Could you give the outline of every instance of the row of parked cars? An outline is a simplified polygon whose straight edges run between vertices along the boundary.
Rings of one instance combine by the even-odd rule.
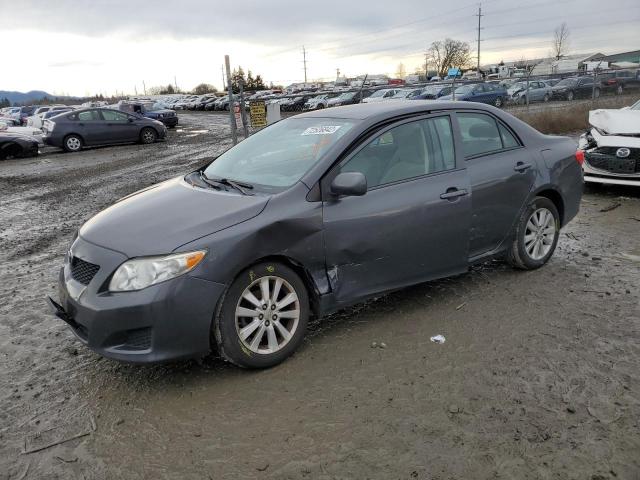
[[[110,106],[73,106],[57,105],[26,107],[14,107],[0,111],[0,159],[37,155],[39,146],[49,145],[61,148],[68,152],[78,151],[85,146],[103,145],[136,142],[147,144],[166,137],[167,128],[174,128],[178,123],[178,117],[175,111],[164,108],[162,104],[148,100],[122,101]],[[22,117],[23,112],[31,112],[29,116]]]

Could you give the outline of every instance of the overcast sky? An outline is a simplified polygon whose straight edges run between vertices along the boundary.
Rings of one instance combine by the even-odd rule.
[[[424,63],[424,51],[431,42],[448,37],[469,42],[475,56],[478,3],[465,0],[399,0],[382,2],[370,0],[325,0],[318,2],[283,0],[234,2],[213,0],[156,0],[152,2],[133,0],[0,0],[0,42],[4,62],[0,77],[0,90],[44,90],[57,94],[82,95],[143,92],[143,80],[147,87],[174,83],[174,75],[180,88],[189,90],[202,81],[221,87],[224,54],[230,54],[232,67],[240,65],[262,75],[265,80],[285,84],[303,80],[302,45],[307,48],[308,80],[335,80],[337,67],[347,77],[367,73],[394,74],[401,61],[409,74]],[[611,53],[640,49],[640,3],[636,0],[529,0],[484,0],[482,4],[481,64],[548,56],[554,28],[565,20],[571,32],[571,53]]]

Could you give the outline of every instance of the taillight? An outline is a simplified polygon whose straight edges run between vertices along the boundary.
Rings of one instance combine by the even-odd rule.
[[[616,83],[616,81],[612,79],[611,79],[607,81],[607,84],[612,85]]]
[[[584,161],[585,157],[584,151],[579,149],[580,150],[577,150],[575,154],[575,158],[579,165],[582,165]]]

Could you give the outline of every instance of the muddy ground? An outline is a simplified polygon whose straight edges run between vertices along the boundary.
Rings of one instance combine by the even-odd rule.
[[[69,155],[50,149],[38,158],[2,162],[0,173],[0,479],[443,479],[640,479],[640,191],[612,187],[586,192],[579,216],[563,231],[557,252],[547,267],[531,272],[519,272],[499,263],[486,264],[458,277],[413,287],[314,323],[302,348],[284,364],[267,371],[243,371],[216,358],[147,367],[125,365],[101,358],[82,346],[63,323],[49,313],[44,296],[55,293],[56,275],[73,232],[94,213],[130,192],[192,169],[229,146],[225,115],[183,114],[182,125],[165,143],[92,149]],[[431,343],[430,336],[444,334],[446,344]],[[384,342],[387,348],[372,348],[372,342]]]

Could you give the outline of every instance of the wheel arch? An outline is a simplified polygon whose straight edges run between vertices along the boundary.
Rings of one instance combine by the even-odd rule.
[[[556,189],[550,186],[546,186],[536,191],[534,196],[543,197],[548,199],[552,201],[558,211],[560,218],[560,224],[564,226],[565,213],[565,209],[564,200],[560,192]]]

